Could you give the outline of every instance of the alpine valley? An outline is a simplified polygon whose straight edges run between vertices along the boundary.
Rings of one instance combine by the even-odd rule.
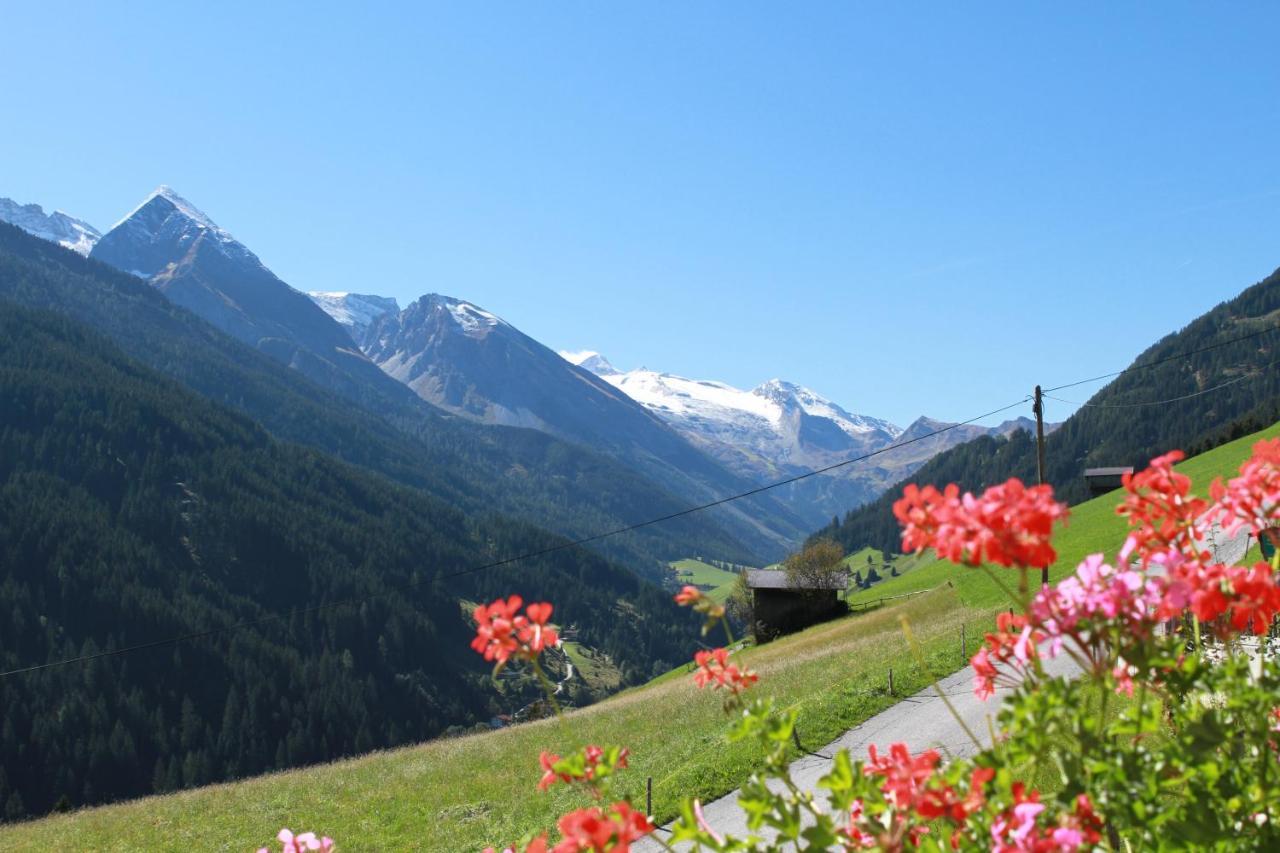
[[[504,720],[527,705],[537,686],[526,676],[487,691],[483,662],[435,653],[460,644],[468,604],[507,592],[557,602],[575,621],[561,627],[607,677],[566,690],[565,701],[580,705],[668,670],[697,636],[698,624],[672,604],[670,562],[695,553],[741,566],[779,560],[833,515],[876,497],[879,489],[946,447],[986,432],[976,427],[951,430],[830,475],[686,516],[683,511],[834,460],[877,450],[941,426],[923,419],[904,430],[878,418],[856,415],[798,385],[773,380],[750,392],[648,371],[617,372],[600,356],[563,357],[479,305],[432,293],[402,307],[391,298],[350,292],[303,293],[278,278],[256,254],[175,190],[161,186],[104,233],[66,213],[0,199],[0,604],[15,617],[0,625],[0,670],[87,656],[89,668],[51,668],[0,684],[7,715],[0,736],[0,810],[10,819],[321,761]],[[199,636],[199,643],[151,646],[174,636]],[[116,658],[115,650],[136,645],[149,651]]]

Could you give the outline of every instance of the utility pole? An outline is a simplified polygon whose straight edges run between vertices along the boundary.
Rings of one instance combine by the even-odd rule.
[[[1033,411],[1036,418],[1037,464],[1038,481],[1042,486],[1045,482],[1045,447],[1043,405],[1043,399],[1041,386],[1037,385],[1034,391]],[[1043,567],[1041,575],[1042,585],[1047,585],[1049,581],[1049,572],[1048,567]]]

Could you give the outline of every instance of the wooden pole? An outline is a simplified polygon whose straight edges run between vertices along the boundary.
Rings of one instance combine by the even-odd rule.
[[[646,815],[653,816],[652,799],[652,778],[651,776],[646,779]]]
[[[891,667],[888,670],[888,691],[890,696],[894,695],[894,686],[893,671]]]
[[[1045,481],[1045,446],[1043,408],[1043,399],[1041,386],[1035,385],[1033,411],[1036,418],[1037,464],[1038,483],[1043,485]],[[1049,581],[1049,571],[1047,566],[1042,569],[1041,575],[1042,585],[1047,585]]]

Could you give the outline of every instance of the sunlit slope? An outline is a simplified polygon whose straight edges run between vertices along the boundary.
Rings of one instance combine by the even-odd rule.
[[[1091,553],[1104,552],[1112,555],[1125,538],[1126,521],[1114,512],[1121,499],[1122,491],[1118,490],[1072,507],[1067,525],[1059,529],[1054,541],[1059,557],[1049,573],[1054,581],[1073,571],[1083,557]],[[890,579],[849,597],[852,602],[865,602],[953,583],[965,605],[982,608],[1004,604],[1005,595],[985,572],[935,560],[899,577]],[[1280,434],[1280,423],[1263,430],[1231,442],[1187,460],[1178,466],[1178,470],[1190,476],[1196,493],[1207,496],[1209,484],[1216,476],[1233,477],[1242,462],[1250,456],[1252,445],[1262,438],[1272,438]],[[1016,584],[1016,573],[1006,569],[997,569],[999,577]]]
[[[631,769],[624,775],[624,791],[643,804],[645,777],[654,779],[654,811],[661,820],[673,817],[676,802],[687,794],[713,798],[738,786],[752,769],[753,748],[727,744],[720,696],[697,690],[687,676],[636,689],[569,715],[566,726],[552,720],[366,756],[358,759],[84,811],[0,829],[0,850],[90,849],[97,850],[250,850],[272,838],[281,826],[312,829],[339,839],[343,850],[476,850],[554,825],[557,815],[586,803],[561,789],[538,793],[538,754],[545,749],[563,753],[585,743],[622,743],[632,748]],[[971,647],[983,625],[977,612],[961,605],[952,591],[913,597],[907,604],[833,622],[743,653],[740,658],[762,676],[759,691],[799,710],[799,730],[806,746],[813,749],[898,700],[885,689],[888,668],[893,666],[898,697],[928,685],[926,675],[907,649],[898,620],[906,614],[925,646],[933,671],[951,671],[960,665],[959,630],[966,624]]]

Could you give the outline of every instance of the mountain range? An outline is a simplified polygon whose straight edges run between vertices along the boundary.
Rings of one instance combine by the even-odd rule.
[[[852,413],[802,385],[773,378],[748,392],[717,381],[691,379],[651,370],[618,371],[599,352],[555,353],[492,312],[459,298],[429,293],[403,309],[394,298],[351,292],[299,292],[276,277],[250,249],[171,188],[162,185],[104,234],[60,212],[46,218],[37,206],[0,201],[0,218],[146,280],[174,302],[318,382],[382,414],[407,407],[406,389],[436,409],[482,424],[534,429],[614,458],[690,505],[707,501],[880,450],[874,458],[716,510],[717,520],[765,560],[775,558],[818,524],[872,499],[937,453],[982,435],[1003,435],[1031,424],[1024,418],[994,427],[962,426],[925,439],[926,434],[953,425],[923,417],[903,429],[881,418]],[[905,440],[909,445],[885,452],[886,447]]]
[[[691,379],[645,368],[620,372],[599,352],[561,352],[563,358],[588,370],[636,400],[695,444],[737,473],[757,483],[767,483],[882,450],[871,459],[781,488],[790,506],[815,525],[878,496],[885,487],[913,472],[933,455],[983,435],[1006,435],[1018,429],[1034,430],[1034,422],[1024,416],[993,427],[953,424],[921,416],[905,429],[880,418],[852,413],[807,387],[773,378],[748,391],[717,381]]]
[[[326,424],[340,410],[345,417],[362,410],[433,448],[416,462],[403,462],[408,451],[398,449],[380,456],[383,462],[398,458],[392,474],[453,492],[462,481],[488,492],[490,504],[561,534],[581,538],[676,511],[744,488],[746,484],[634,405],[631,420],[648,420],[640,434],[650,447],[618,442],[597,446],[536,438],[551,433],[507,428],[508,421],[455,416],[382,370],[361,351],[345,327],[304,294],[277,278],[253,252],[171,188],[159,187],[94,245],[89,258],[130,274],[205,321],[348,401],[308,420],[282,418],[267,399],[255,402],[251,413],[293,440],[303,440],[353,461],[368,459],[370,449],[341,439]],[[714,553],[736,562],[759,563],[777,559],[805,535],[806,524],[773,499],[766,497],[720,511],[683,519],[670,530],[649,530],[601,541],[601,552],[626,560],[652,578],[666,576],[665,562],[693,551]],[[238,402],[243,389],[209,382],[202,387]],[[574,370],[547,350],[543,360]],[[470,469],[445,477],[440,472],[461,466]],[[164,365],[169,370],[186,370],[181,360]],[[563,493],[580,493],[582,498],[566,502]],[[364,315],[338,315],[353,324]],[[483,471],[491,471],[485,484],[479,481]],[[634,450],[630,458],[621,458],[623,449]]]

